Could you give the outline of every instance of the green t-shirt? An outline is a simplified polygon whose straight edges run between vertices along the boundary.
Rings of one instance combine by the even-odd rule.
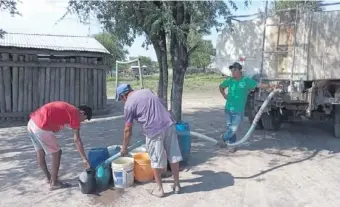
[[[227,97],[225,108],[233,112],[243,112],[246,104],[247,98],[249,91],[253,90],[257,85],[256,81],[250,78],[246,77],[242,77],[239,81],[233,78],[229,78],[223,81],[220,86],[223,88],[228,88],[228,92]]]

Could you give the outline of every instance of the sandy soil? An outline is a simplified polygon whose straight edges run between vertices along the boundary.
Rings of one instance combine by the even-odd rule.
[[[72,188],[50,192],[43,178],[42,172],[38,169],[33,148],[24,126],[12,127],[4,127],[0,129],[0,189],[1,195],[0,206],[83,206],[140,206],[197,206],[264,207],[268,206],[272,207],[333,206],[340,206],[340,179],[337,172],[340,168],[340,140],[333,138],[330,129],[320,124],[315,124],[307,123],[286,124],[279,132],[256,131],[251,138],[250,145],[241,147],[234,153],[229,153],[223,149],[219,149],[211,144],[194,139],[191,158],[188,166],[180,173],[184,193],[177,195],[170,192],[171,178],[165,179],[164,185],[167,196],[161,199],[150,196],[147,191],[153,187],[152,183],[134,186],[125,190],[110,190],[89,196],[81,194],[77,187],[76,177],[83,170],[83,166],[73,144],[71,131],[67,130],[59,134],[63,152],[62,163],[60,172],[61,178],[75,184]],[[185,95],[184,100],[184,120],[189,122],[192,130],[201,133],[217,138],[224,130],[223,101],[218,94],[211,93],[207,95],[197,94]],[[87,149],[97,146],[104,146],[121,143],[123,121],[106,117],[84,124],[81,134]],[[143,138],[140,127],[135,127],[133,141]],[[245,119],[240,132],[241,136],[245,133],[249,126]],[[121,114],[121,106],[115,106],[115,115]]]

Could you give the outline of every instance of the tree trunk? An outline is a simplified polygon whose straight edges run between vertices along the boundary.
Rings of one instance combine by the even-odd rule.
[[[159,65],[160,70],[158,86],[158,94],[159,98],[161,98],[165,107],[168,108],[167,100],[168,90],[168,70],[167,55],[166,42],[166,38],[165,33],[160,36],[158,40],[152,40],[153,44],[157,57],[157,58]]]
[[[172,59],[173,71],[173,79],[171,95],[171,106],[172,114],[175,120],[178,122],[182,120],[182,99],[184,80],[185,74],[188,64],[188,55],[187,48],[183,42],[178,41],[177,37],[173,34],[171,36],[171,43],[170,50]]]

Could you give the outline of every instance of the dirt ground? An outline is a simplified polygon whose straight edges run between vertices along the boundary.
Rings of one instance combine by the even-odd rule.
[[[76,178],[83,169],[83,165],[79,156],[74,147],[71,130],[67,130],[59,134],[63,153],[60,175],[62,179],[75,184],[72,188],[50,192],[42,174],[36,163],[34,150],[24,126],[12,127],[1,127],[0,132],[0,189],[1,195],[0,206],[8,207],[21,206],[117,206],[121,207],[184,206],[263,207],[298,207],[340,206],[340,179],[337,173],[340,169],[340,140],[333,138],[330,129],[323,125],[305,122],[303,123],[285,124],[279,132],[255,131],[248,146],[242,146],[234,153],[230,153],[209,143],[194,139],[192,146],[192,154],[188,166],[179,174],[182,180],[183,194],[173,195],[170,190],[171,178],[165,179],[164,187],[167,194],[165,198],[160,199],[150,196],[147,191],[153,187],[153,183],[135,185],[125,190],[116,190],[112,189],[90,196],[81,194],[78,188]],[[223,101],[218,93],[211,93],[205,94],[188,94],[184,96],[184,120],[190,123],[191,130],[217,138],[225,129]],[[104,118],[99,118],[85,124],[82,128],[81,134],[87,151],[93,147],[121,144],[122,138],[123,121],[119,119],[113,119],[109,116]],[[143,138],[139,125],[135,129],[132,142]],[[239,134],[244,135],[249,126],[246,119]],[[113,115],[122,115],[121,106],[115,106]]]

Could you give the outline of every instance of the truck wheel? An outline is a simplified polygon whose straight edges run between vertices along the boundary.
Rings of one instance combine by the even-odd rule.
[[[334,135],[336,138],[340,138],[340,105],[334,105],[334,126],[333,124],[334,130]]]
[[[264,129],[266,130],[270,130],[274,131],[279,129],[281,125],[282,122],[281,117],[282,119],[280,112],[278,111],[279,110],[273,109],[268,113],[263,113],[261,117],[262,124]]]

